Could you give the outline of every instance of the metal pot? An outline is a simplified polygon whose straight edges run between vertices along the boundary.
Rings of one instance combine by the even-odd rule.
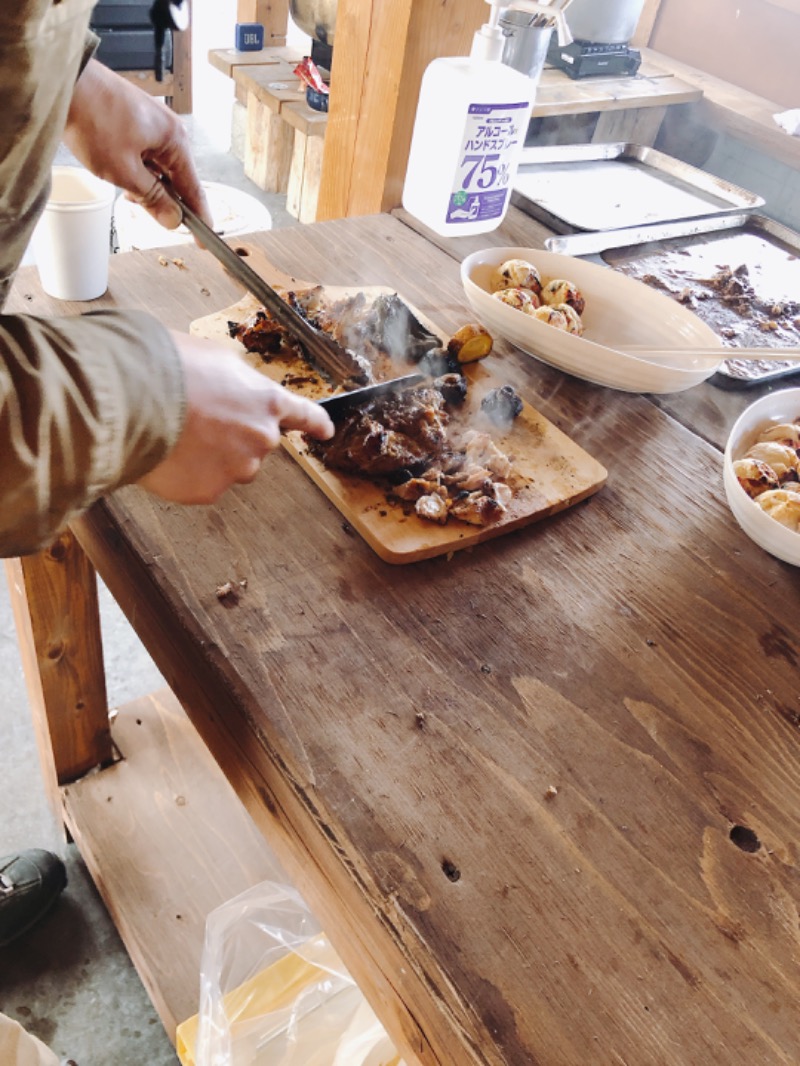
[[[337,0],[290,0],[289,7],[290,14],[293,20],[302,31],[323,44],[333,45],[336,20]]]
[[[573,0],[565,12],[566,21],[574,38],[594,43],[617,44],[627,44],[634,34],[644,6],[644,0]]]

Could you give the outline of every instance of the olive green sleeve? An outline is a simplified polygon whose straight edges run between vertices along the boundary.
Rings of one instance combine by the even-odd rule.
[[[185,414],[185,394],[180,358],[171,336],[153,317],[141,312],[104,311],[63,319],[41,319],[26,315],[0,316],[0,556],[26,554],[45,546],[68,520],[106,492],[137,480],[156,466],[173,447],[181,431]]]

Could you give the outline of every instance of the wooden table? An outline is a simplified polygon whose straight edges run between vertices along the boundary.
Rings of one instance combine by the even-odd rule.
[[[755,395],[703,386],[673,397],[629,395],[575,381],[498,342],[491,365],[610,470],[606,488],[573,510],[456,555],[401,568],[382,563],[285,453],[273,455],[254,484],[230,491],[217,506],[185,510],[128,487],[96,506],[72,528],[81,545],[140,633],[194,726],[307,898],[409,1063],[577,1066],[588,1064],[794,1066],[800,1061],[799,976],[800,701],[797,684],[800,574],[759,550],[737,528],[723,498],[720,450],[732,420]],[[48,727],[63,780],[92,758],[114,764],[62,787],[57,799],[168,1026],[192,1011],[176,990],[190,979],[207,906],[264,875],[258,836],[171,699],[159,697],[119,711],[109,749],[87,562],[68,535],[52,551],[10,568],[43,750],[49,758]],[[254,240],[280,268],[332,284],[393,284],[445,330],[470,320],[456,261],[476,243],[539,243],[542,227],[514,210],[490,237],[434,243],[391,215],[347,220],[260,234]],[[174,327],[236,300],[240,291],[203,252],[187,249],[184,270],[160,266],[155,251],[115,256],[109,296],[91,306],[145,306]],[[31,272],[22,271],[10,309],[52,313]],[[223,581],[244,582],[234,603],[218,600],[214,589]]]

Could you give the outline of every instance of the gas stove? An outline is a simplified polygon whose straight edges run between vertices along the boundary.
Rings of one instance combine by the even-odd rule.
[[[546,59],[549,64],[563,71],[573,79],[595,76],[617,77],[634,75],[638,71],[641,61],[641,53],[625,44],[610,44],[576,40],[564,47],[559,46],[554,34]]]

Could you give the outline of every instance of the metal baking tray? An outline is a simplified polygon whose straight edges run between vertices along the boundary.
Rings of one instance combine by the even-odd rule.
[[[800,344],[800,234],[765,216],[756,214],[739,214],[600,233],[588,233],[551,237],[545,243],[549,251],[587,258],[652,284],[685,303],[720,335],[733,352],[737,344],[776,347]],[[737,359],[732,355],[710,379],[713,384],[738,387],[758,384],[800,372],[798,361],[782,363]],[[753,295],[744,299],[745,315],[720,301],[713,288],[703,284],[725,267],[735,270],[747,266],[746,282]]]
[[[556,232],[603,231],[754,210],[765,202],[763,198],[652,148],[628,143],[584,144],[524,149],[512,189],[512,203]]]

